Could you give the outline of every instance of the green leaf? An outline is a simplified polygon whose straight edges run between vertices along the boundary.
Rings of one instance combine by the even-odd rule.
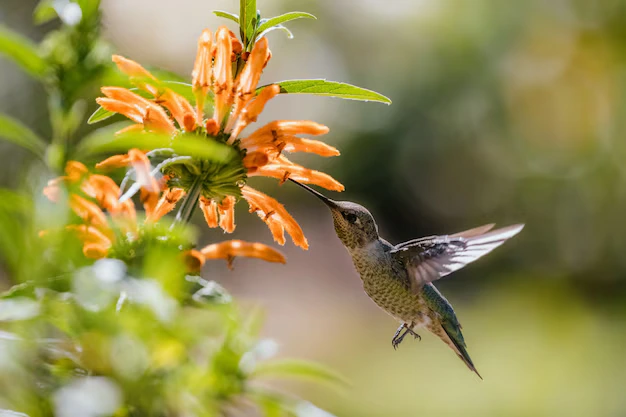
[[[80,159],[98,154],[127,152],[131,148],[147,149],[166,148],[172,148],[177,154],[182,156],[187,155],[216,162],[221,162],[225,163],[237,157],[237,153],[232,147],[208,138],[199,137],[192,134],[180,134],[173,138],[170,135],[144,132],[131,132],[116,136],[113,131],[119,129],[119,126],[108,126],[93,133],[82,140],[76,149],[76,156]]]
[[[308,13],[302,12],[292,12],[277,16],[269,19],[263,23],[258,27],[257,32],[262,34],[258,36],[261,37],[264,32],[273,27],[292,20],[303,18],[318,19],[313,15]]]
[[[325,79],[311,79],[309,80],[287,80],[274,83],[280,86],[280,93],[285,94],[308,94],[333,97],[364,101],[373,101],[387,104],[391,104],[391,100],[383,95],[371,90],[366,89],[345,83],[323,80]],[[257,94],[268,85],[257,88]]]
[[[44,156],[46,145],[43,139],[41,138],[30,129],[17,120],[6,115],[0,114],[0,138],[18,145],[33,152],[40,157]]]
[[[33,13],[33,18],[34,22],[38,25],[46,23],[58,17],[58,15],[54,7],[55,0],[42,0],[36,7]]]
[[[268,33],[274,30],[281,30],[285,32],[286,32],[287,36],[289,39],[293,39],[293,34],[289,29],[284,26],[279,24],[269,28],[265,30],[258,35],[257,36],[257,40],[261,38],[267,34]]]
[[[238,24],[239,24],[239,16],[235,14],[224,11],[218,10],[214,10],[213,12],[216,16],[228,19],[233,21]]]
[[[99,8],[101,1],[99,0],[73,0],[80,6],[82,13],[82,19],[89,22],[99,18]]]
[[[256,0],[240,0],[240,18],[239,20],[242,40],[246,49],[253,43],[257,23],[257,4]]]
[[[195,102],[195,97],[193,93],[191,84],[175,81],[161,81],[160,85],[167,87],[184,97],[192,104]],[[89,118],[87,122],[89,124],[94,124],[109,118],[116,114],[98,106],[98,108]],[[149,94],[137,88],[131,88],[129,89],[146,98],[152,98]],[[212,104],[212,98],[209,94],[207,97],[207,104]]]
[[[28,73],[36,78],[40,78],[44,72],[46,67],[45,61],[38,53],[36,45],[27,38],[0,25],[0,54],[3,54],[13,61]]]
[[[87,122],[89,124],[94,124],[101,121],[105,120],[115,115],[117,113],[111,112],[109,111],[100,106],[89,118]]]
[[[252,372],[252,377],[276,377],[283,378],[288,377],[292,378],[313,380],[343,386],[349,385],[343,377],[334,371],[321,365],[307,361],[295,359],[277,359],[259,363]]]

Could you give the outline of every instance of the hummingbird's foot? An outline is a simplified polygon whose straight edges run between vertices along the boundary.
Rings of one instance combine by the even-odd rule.
[[[397,330],[395,333],[393,338],[392,339],[392,345],[395,351],[397,348],[397,347],[401,342],[404,335],[401,337],[399,337],[401,332],[405,327],[405,324],[402,324]]]
[[[421,341],[421,336],[410,328],[408,326],[406,329],[406,333],[407,333],[411,334],[414,338],[420,341]]]
[[[410,328],[406,323],[403,323],[397,330],[392,340],[392,345],[395,350],[402,341],[407,334],[411,334],[415,338],[421,340],[421,336],[411,329],[413,323]]]

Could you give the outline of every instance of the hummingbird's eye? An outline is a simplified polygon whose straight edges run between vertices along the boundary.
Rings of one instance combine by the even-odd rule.
[[[345,215],[345,219],[350,223],[354,224],[357,222],[358,218],[354,213],[349,213]]]

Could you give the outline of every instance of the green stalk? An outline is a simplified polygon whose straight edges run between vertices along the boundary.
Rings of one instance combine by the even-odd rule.
[[[177,214],[172,228],[177,224],[187,224],[190,220],[192,216],[194,211],[198,204],[202,189],[202,176],[197,176],[193,184],[189,189],[185,198]]]

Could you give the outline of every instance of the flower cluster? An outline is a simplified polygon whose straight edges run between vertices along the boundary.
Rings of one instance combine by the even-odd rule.
[[[259,116],[268,101],[280,93],[279,85],[270,85],[261,89],[257,88],[261,74],[271,57],[266,37],[259,39],[250,52],[244,52],[240,41],[225,27],[220,27],[214,35],[206,29],[199,38],[197,55],[192,75],[191,95],[195,99],[193,105],[189,100],[160,81],[138,63],[117,55],[112,59],[142,95],[122,87],[103,87],[103,97],[96,100],[107,111],[122,114],[136,123],[119,132],[155,132],[184,140],[186,134],[231,146],[238,157],[225,163],[177,154],[168,148],[145,153],[135,149],[126,154],[113,156],[95,166],[100,169],[127,167],[133,171],[136,183],[133,191],[141,191],[141,197],[149,217],[155,219],[174,209],[177,202],[184,198],[197,200],[209,227],[220,227],[228,234],[235,229],[234,208],[238,198],[242,197],[248,202],[251,212],[255,212],[268,226],[276,243],[285,244],[285,230],[296,245],[306,249],[308,244],[299,225],[278,201],[247,185],[248,178],[254,176],[272,177],[282,182],[289,178],[302,182],[314,184],[336,191],[343,191],[343,186],[327,174],[306,168],[285,158],[284,152],[306,152],[326,156],[339,156],[338,150],[320,141],[301,137],[298,135],[321,135],[329,132],[327,127],[311,121],[280,120],[271,122],[242,138],[242,131]],[[159,200],[155,197],[161,189],[163,193]],[[133,194],[126,192],[126,198]]]
[[[119,201],[120,189],[112,179],[106,176],[90,173],[82,163],[71,160],[66,166],[66,175],[50,180],[43,193],[53,202],[58,202],[62,186],[75,191],[69,194],[69,205],[72,210],[81,220],[81,224],[70,224],[65,227],[76,234],[83,244],[83,253],[87,258],[98,259],[107,257],[123,259],[129,261],[141,254],[140,246],[149,227],[168,211],[167,205],[174,203],[161,199],[155,205],[148,197],[144,202],[146,216],[143,223],[138,221],[135,207],[131,200]],[[208,259],[226,259],[230,268],[234,258],[238,256],[254,257],[268,261],[284,263],[285,259],[281,253],[266,245],[233,240],[207,246],[201,250],[187,249],[183,254],[185,263],[189,272],[197,272]],[[176,245],[184,245],[184,242],[175,242]]]

